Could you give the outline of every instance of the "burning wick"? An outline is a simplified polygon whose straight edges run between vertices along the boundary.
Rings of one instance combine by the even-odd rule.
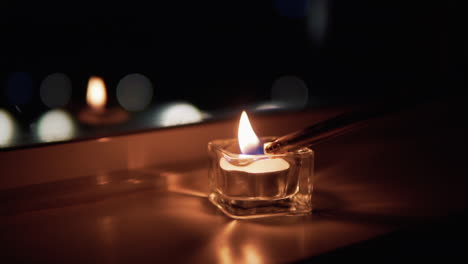
[[[124,121],[128,118],[128,114],[123,110],[119,108],[110,108],[106,107],[107,99],[107,93],[105,84],[103,79],[96,76],[92,76],[88,82],[87,88],[86,99],[88,107],[82,111],[79,115],[79,120],[86,124],[93,125],[104,125],[120,123]]]
[[[240,176],[246,176],[242,174],[255,174],[259,176],[278,178],[278,173],[285,174],[290,166],[288,162],[281,158],[275,158],[274,156],[264,155],[263,146],[262,142],[257,136],[252,127],[245,111],[243,111],[240,119],[238,131],[238,141],[241,152],[240,159],[245,158],[249,158],[253,156],[263,157],[260,159],[252,159],[252,161],[242,166],[237,166],[230,163],[223,157],[220,158],[220,167],[225,171],[231,173],[240,174]]]
[[[222,139],[210,141],[208,145],[212,165],[209,171],[209,183],[210,193],[208,199],[227,216],[236,219],[247,219],[272,216],[309,214],[312,209],[312,202],[313,151],[309,149],[303,149],[297,152],[281,154],[263,154],[262,143],[274,139],[270,137],[259,138],[253,129],[246,113],[242,112],[239,123],[238,139]]]
[[[241,115],[239,124],[238,133],[238,140],[240,149],[243,154],[255,155],[264,154],[263,147],[259,139],[253,129],[248,118],[247,114],[244,110]]]

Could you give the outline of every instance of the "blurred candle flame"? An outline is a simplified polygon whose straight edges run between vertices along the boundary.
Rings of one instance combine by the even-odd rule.
[[[238,131],[238,140],[240,149],[243,154],[263,154],[263,150],[262,145],[259,139],[253,129],[248,118],[247,113],[243,111],[240,119]]]
[[[100,112],[104,110],[106,104],[107,98],[106,88],[103,79],[99,77],[94,76],[89,79],[87,89],[86,99],[89,106],[94,110]]]

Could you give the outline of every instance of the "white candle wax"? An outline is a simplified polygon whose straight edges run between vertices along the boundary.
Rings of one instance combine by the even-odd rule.
[[[290,166],[288,162],[281,158],[275,158],[261,159],[253,162],[245,166],[237,166],[230,163],[224,158],[220,158],[220,166],[223,170],[228,171],[237,171],[256,174],[266,173],[270,173],[282,171],[289,169]]]
[[[288,162],[281,158],[261,159],[244,166],[239,166],[231,164],[223,156],[219,162],[220,167],[223,172],[221,178],[219,178],[220,185],[223,193],[228,196],[250,199],[256,197],[261,198],[282,196],[287,190],[287,177],[290,166]]]

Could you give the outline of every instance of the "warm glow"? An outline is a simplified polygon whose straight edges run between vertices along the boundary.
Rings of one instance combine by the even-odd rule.
[[[238,131],[238,140],[241,152],[244,154],[263,154],[263,150],[262,145],[259,139],[253,129],[251,125],[247,115],[245,111],[243,111],[240,119]]]
[[[231,264],[235,263],[231,249],[226,245],[220,246],[218,252],[219,256],[219,263],[226,264]]]
[[[236,258],[236,254],[233,250],[231,243],[234,229],[237,225],[237,221],[233,220],[223,227],[217,235],[213,241],[214,246],[217,248],[218,256],[218,263],[225,264],[229,264],[238,263],[235,258]]]
[[[86,98],[88,104],[93,110],[98,111],[102,111],[105,107],[107,99],[107,96],[105,84],[102,78],[98,77],[91,77],[88,82]]]
[[[265,262],[262,258],[262,256],[257,248],[253,245],[249,244],[245,244],[243,248],[244,258],[244,263],[254,264],[265,263]]]
[[[97,184],[98,185],[105,185],[109,183],[110,182],[109,175],[107,173],[103,172],[98,172],[96,176]]]

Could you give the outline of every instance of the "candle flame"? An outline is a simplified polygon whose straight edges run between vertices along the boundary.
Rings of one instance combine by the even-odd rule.
[[[243,111],[240,119],[238,131],[238,140],[240,149],[243,154],[263,154],[263,148],[261,143],[259,139],[253,129],[251,125],[247,115],[245,111]]]
[[[102,78],[93,76],[89,79],[87,89],[86,99],[88,104],[92,109],[96,111],[100,111],[104,110],[106,104],[107,98],[107,96],[105,84]]]

